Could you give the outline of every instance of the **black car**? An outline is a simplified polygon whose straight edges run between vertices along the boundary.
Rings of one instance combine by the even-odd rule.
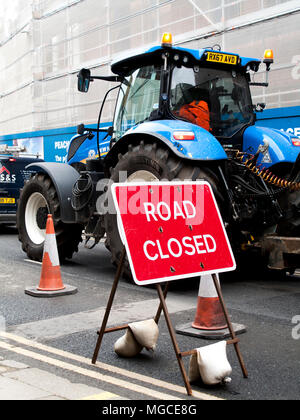
[[[20,189],[22,189],[25,181],[32,175],[32,171],[26,169],[27,165],[36,162],[41,162],[41,159],[29,157],[19,157],[3,155],[0,154],[0,224],[14,224],[16,221],[17,204],[20,194]]]

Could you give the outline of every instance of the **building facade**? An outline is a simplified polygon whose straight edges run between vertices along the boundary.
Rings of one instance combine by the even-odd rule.
[[[287,130],[300,137],[300,0],[121,0],[117,1],[110,0],[0,0],[0,143],[25,144],[32,153],[38,153],[47,160],[61,162],[65,161],[66,149],[79,123],[96,124],[100,102],[109,86],[106,82],[95,83],[87,96],[77,91],[77,73],[83,67],[92,69],[95,75],[110,75],[110,62],[122,55],[131,54],[134,50],[160,44],[162,33],[172,32],[175,45],[198,49],[219,44],[223,50],[249,57],[262,58],[266,48],[273,48],[276,59],[269,76],[270,84],[269,88],[254,87],[252,91],[254,103],[266,101],[267,107],[263,113],[258,115],[259,124]],[[112,94],[104,108],[103,123],[112,122],[115,98]],[[256,82],[264,79],[264,65],[256,77]]]

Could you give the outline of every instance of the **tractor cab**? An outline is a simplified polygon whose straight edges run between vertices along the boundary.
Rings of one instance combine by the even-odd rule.
[[[230,144],[236,146],[241,146],[243,133],[246,128],[255,123],[256,117],[249,87],[250,77],[249,71],[257,71],[261,62],[257,59],[247,58],[242,58],[235,54],[231,54],[212,49],[190,50],[172,46],[171,41],[163,40],[162,46],[153,48],[145,53],[116,62],[112,64],[112,71],[123,79],[119,92],[114,121],[114,130],[116,140],[120,139],[127,131],[145,121],[164,120],[182,120],[204,128],[223,144]]]
[[[200,131],[195,127],[199,127],[209,133],[210,137],[202,133],[208,142],[213,139],[218,141],[220,147],[243,148],[243,134],[248,127],[255,125],[257,108],[253,105],[250,90],[250,85],[268,86],[268,83],[255,83],[251,82],[250,72],[257,72],[261,63],[259,59],[242,57],[236,54],[223,52],[219,46],[197,50],[172,46],[172,35],[167,33],[163,35],[163,40],[160,46],[153,47],[147,51],[130,56],[112,63],[111,69],[115,76],[95,77],[91,75],[90,70],[82,69],[78,77],[78,89],[82,92],[87,92],[91,81],[98,79],[121,83],[108,91],[119,89],[118,99],[116,104],[113,125],[107,132],[105,139],[110,136],[112,145],[143,123],[151,121],[165,121],[166,127],[171,121],[184,122],[181,127],[188,128],[190,132],[198,131],[195,137],[199,139]],[[97,129],[87,129],[81,124],[78,134],[87,136],[89,132],[96,131],[99,156],[100,156],[100,142],[99,138],[101,115],[107,96],[106,94],[101,107]],[[273,50],[267,50],[268,54],[264,60],[268,72],[273,61]],[[72,143],[76,150],[81,143],[81,137]],[[222,153],[216,153],[220,157]],[[72,162],[69,157],[68,162]]]

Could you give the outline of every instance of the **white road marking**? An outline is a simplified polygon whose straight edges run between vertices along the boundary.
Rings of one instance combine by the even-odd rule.
[[[28,259],[24,259],[25,262],[31,263],[37,265],[42,265],[42,262],[32,260]]]
[[[114,366],[102,363],[103,362],[96,362],[96,367],[109,372],[146,383],[174,392],[186,395],[186,391],[185,387],[173,384],[160,380],[130,371]],[[0,336],[5,339],[11,340],[23,345],[36,349],[81,363],[90,367],[93,366],[90,359],[58,349],[21,337],[16,336],[16,335],[0,331]],[[193,391],[193,397],[203,400],[220,400],[222,399],[211,395],[196,391]],[[175,359],[175,353],[174,355],[174,361]]]
[[[35,360],[66,370],[88,377],[95,379],[99,381],[103,382],[119,387],[154,398],[161,400],[180,400],[180,398],[167,394],[162,393],[139,385],[131,383],[128,381],[121,380],[117,378],[99,373],[94,371],[77,366],[52,358],[19,347],[15,347],[5,342],[0,341],[0,348],[10,351]]]
[[[115,399],[113,400],[120,399],[120,397],[115,394],[108,392],[103,392],[98,394],[92,395],[88,397],[83,398],[82,400],[110,400]]]
[[[34,367],[30,367],[27,369],[19,369],[2,374],[2,386],[5,385],[5,379],[9,379],[15,382],[19,388],[23,383],[27,389],[27,386],[32,387],[34,392],[34,388],[47,392],[48,397],[56,397],[67,400],[79,400],[106,393],[104,389],[100,389],[97,382],[96,386],[91,386],[81,382],[86,382],[86,378],[79,380],[77,374],[75,381],[70,380],[60,375],[54,374],[47,370]],[[123,398],[115,394],[110,394],[109,399],[119,399]],[[5,393],[5,388],[0,390],[0,398],[3,398],[3,390]],[[12,399],[14,395],[14,390],[11,388],[10,399]],[[32,399],[35,399],[33,393]]]

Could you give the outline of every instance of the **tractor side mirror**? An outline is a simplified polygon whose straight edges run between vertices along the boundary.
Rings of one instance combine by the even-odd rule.
[[[86,69],[81,69],[78,75],[78,90],[81,92],[86,93],[88,92],[91,79],[91,74],[90,70]]]

